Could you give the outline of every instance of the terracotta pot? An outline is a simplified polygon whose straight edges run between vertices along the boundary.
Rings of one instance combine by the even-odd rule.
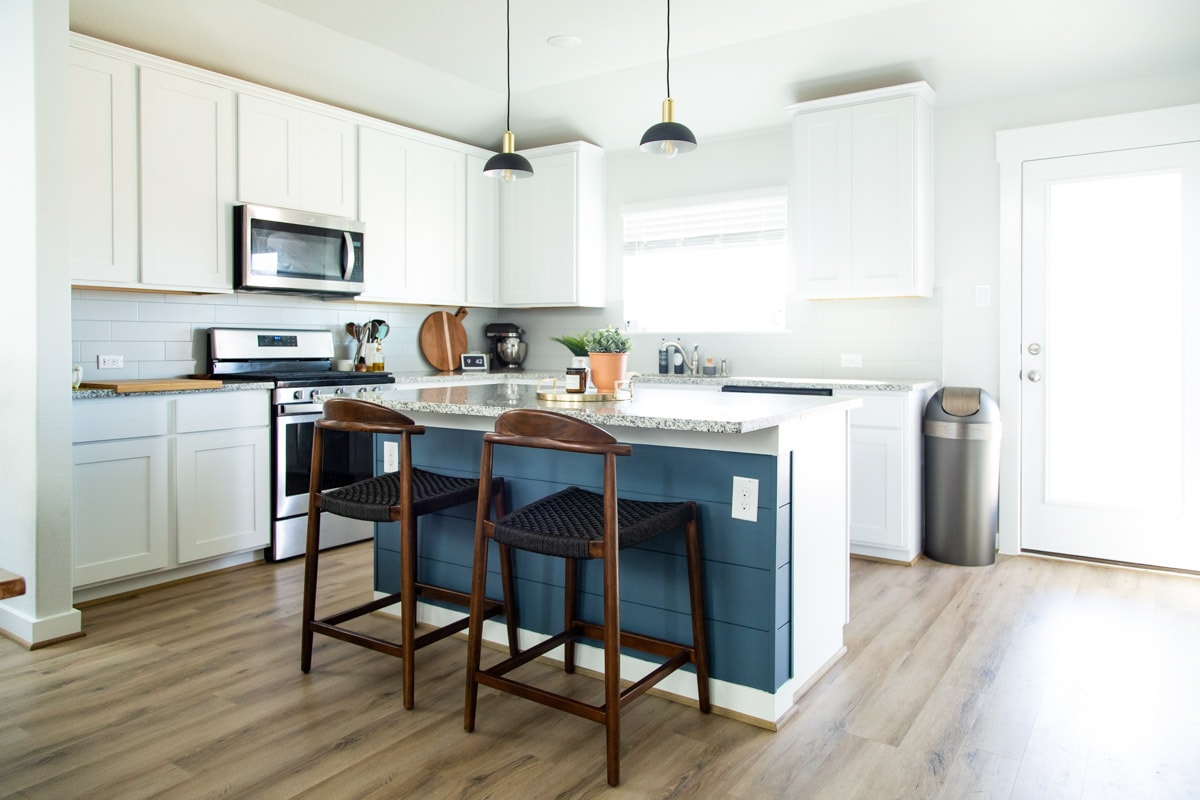
[[[628,353],[589,353],[589,358],[592,382],[598,391],[608,393],[615,391],[615,382],[625,377],[627,365]]]

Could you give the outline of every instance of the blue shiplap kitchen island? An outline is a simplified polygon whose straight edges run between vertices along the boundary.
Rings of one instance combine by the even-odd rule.
[[[720,711],[772,728],[788,717],[798,695],[844,653],[842,630],[848,614],[847,413],[862,402],[851,398],[734,394],[638,385],[629,400],[564,404],[537,400],[535,385],[513,381],[481,382],[477,379],[428,388],[394,389],[368,398],[403,412],[428,429],[412,443],[416,466],[463,476],[478,475],[482,435],[506,409],[535,407],[558,411],[598,424],[634,447],[633,456],[618,461],[618,490],[624,496],[642,499],[696,500],[699,505],[713,702]],[[622,626],[630,630],[690,641],[682,536],[669,535],[621,553]],[[572,484],[600,491],[600,459],[508,447],[496,455],[495,474],[507,479],[509,509]],[[470,582],[474,506],[469,505],[421,519],[420,579],[467,590]],[[531,644],[561,626],[562,561],[517,552],[518,611],[523,645]],[[376,536],[376,590],[381,594],[398,589],[399,524],[379,524]],[[757,478],[759,495],[756,521],[732,519],[732,477]],[[588,563],[581,580],[583,615],[601,621],[599,563]],[[695,680],[678,672],[659,685],[664,692],[695,699]],[[600,650],[581,648],[579,666],[600,671]],[[419,618],[433,622],[459,612],[423,604]],[[484,634],[489,641],[504,642],[503,624],[489,621]],[[628,676],[641,676],[648,665],[629,661]],[[489,595],[499,597],[499,575],[489,578]],[[378,469],[383,470],[383,446],[379,446]]]

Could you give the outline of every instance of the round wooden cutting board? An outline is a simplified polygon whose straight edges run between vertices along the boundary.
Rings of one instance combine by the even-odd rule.
[[[422,353],[428,362],[440,371],[451,371],[460,368],[460,356],[467,351],[467,336],[462,321],[468,314],[467,308],[459,308],[454,315],[444,311],[434,312],[425,319],[419,328],[419,342]]]

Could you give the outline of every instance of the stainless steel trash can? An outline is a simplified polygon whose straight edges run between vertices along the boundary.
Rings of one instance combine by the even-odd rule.
[[[995,560],[995,540],[998,527],[998,502],[1001,419],[997,402],[980,388],[946,387],[937,391],[927,404],[924,416],[924,459],[925,555],[943,563],[967,566],[990,566]]]

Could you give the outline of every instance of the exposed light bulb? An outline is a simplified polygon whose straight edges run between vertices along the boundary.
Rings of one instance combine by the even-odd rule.
[[[502,173],[500,177],[503,182],[508,183],[512,183],[516,180],[516,176],[512,170],[505,169]]]
[[[673,158],[678,152],[675,141],[665,140],[660,143],[660,154],[667,158]]]

